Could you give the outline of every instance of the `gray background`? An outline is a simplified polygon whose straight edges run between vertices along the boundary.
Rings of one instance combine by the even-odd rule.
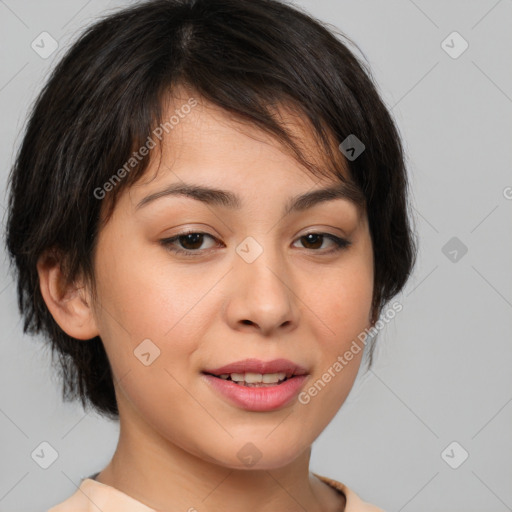
[[[354,388],[338,415],[314,444],[311,470],[346,483],[365,499],[390,511],[512,511],[512,353],[510,332],[512,328],[512,231],[511,227],[512,193],[512,29],[512,0],[450,1],[296,0],[312,14],[342,30],[358,44],[369,61],[383,97],[396,120],[403,137],[411,176],[413,212],[421,246],[417,268],[406,289],[398,298],[404,308],[380,335],[375,367],[369,372],[360,371]],[[118,426],[92,413],[86,414],[79,404],[62,404],[59,383],[51,373],[49,352],[38,337],[23,336],[16,304],[15,287],[3,256],[0,290],[1,345],[0,430],[0,511],[43,511],[68,497],[84,477],[105,467],[115,448]],[[27,110],[55,62],[79,32],[101,14],[129,3],[120,1],[0,0],[1,51],[0,90],[1,118],[0,155],[3,193],[9,168],[22,136]],[[31,49],[31,42],[45,30],[59,42],[59,49],[46,60]],[[45,440],[58,451],[58,459],[46,470],[35,463],[30,454]],[[470,44],[457,59],[448,55],[440,44],[455,30]],[[447,39],[455,52],[461,41]],[[470,455],[456,470],[451,467],[460,464],[466,451]],[[5,216],[5,192],[0,199]]]

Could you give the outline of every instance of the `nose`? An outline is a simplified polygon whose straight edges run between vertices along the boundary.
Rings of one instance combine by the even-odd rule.
[[[228,300],[224,312],[226,316],[226,320],[232,329],[240,331],[258,331],[261,335],[268,336],[284,331],[289,332],[297,327],[299,314],[297,301],[297,297],[291,275],[282,257],[276,252],[266,248],[252,263],[236,253],[230,277]]]

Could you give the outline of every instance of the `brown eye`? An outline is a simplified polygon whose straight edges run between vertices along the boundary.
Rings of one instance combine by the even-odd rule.
[[[206,250],[212,248],[210,247],[200,249],[205,240],[205,237],[213,240],[217,240],[213,236],[202,232],[184,232],[176,235],[170,238],[160,240],[160,243],[169,250],[176,253],[181,253],[194,256],[199,255]],[[175,246],[179,243],[179,247]]]
[[[199,249],[203,242],[204,234],[200,233],[189,233],[191,234],[181,235],[177,238],[182,247],[188,250],[192,250]]]
[[[306,242],[305,241],[306,248],[313,249],[317,249],[321,248],[323,240],[323,235],[319,234],[309,234],[302,237],[301,236],[301,240],[305,240]]]
[[[347,240],[343,239],[330,234],[324,233],[310,233],[299,238],[301,242],[306,249],[317,251],[321,248],[323,243],[326,239],[331,241],[334,245],[334,248],[323,252],[328,253],[339,251],[347,247],[352,244]]]

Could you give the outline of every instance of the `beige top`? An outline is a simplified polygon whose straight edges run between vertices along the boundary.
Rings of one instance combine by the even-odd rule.
[[[100,511],[105,512],[158,512],[115,488],[90,478],[85,478],[74,494],[64,501],[48,510],[47,512],[96,512]],[[345,495],[346,500],[346,504],[344,512],[384,512],[383,510],[364,501],[350,489],[343,484],[335,480],[312,473],[321,480]]]

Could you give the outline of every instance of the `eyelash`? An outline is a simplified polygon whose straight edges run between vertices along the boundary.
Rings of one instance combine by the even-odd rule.
[[[174,253],[193,257],[200,256],[204,250],[188,250],[174,247],[171,245],[182,237],[192,234],[205,235],[215,240],[218,240],[216,238],[208,233],[196,231],[187,231],[178,234],[172,237],[160,240],[160,243],[168,250]],[[310,235],[320,235],[334,242],[335,246],[333,249],[323,252],[324,255],[329,255],[343,250],[349,247],[353,243],[347,240],[328,233],[316,232],[310,232],[298,238],[297,240]],[[315,252],[321,252],[319,249],[310,249]],[[206,249],[207,252],[210,249]]]

